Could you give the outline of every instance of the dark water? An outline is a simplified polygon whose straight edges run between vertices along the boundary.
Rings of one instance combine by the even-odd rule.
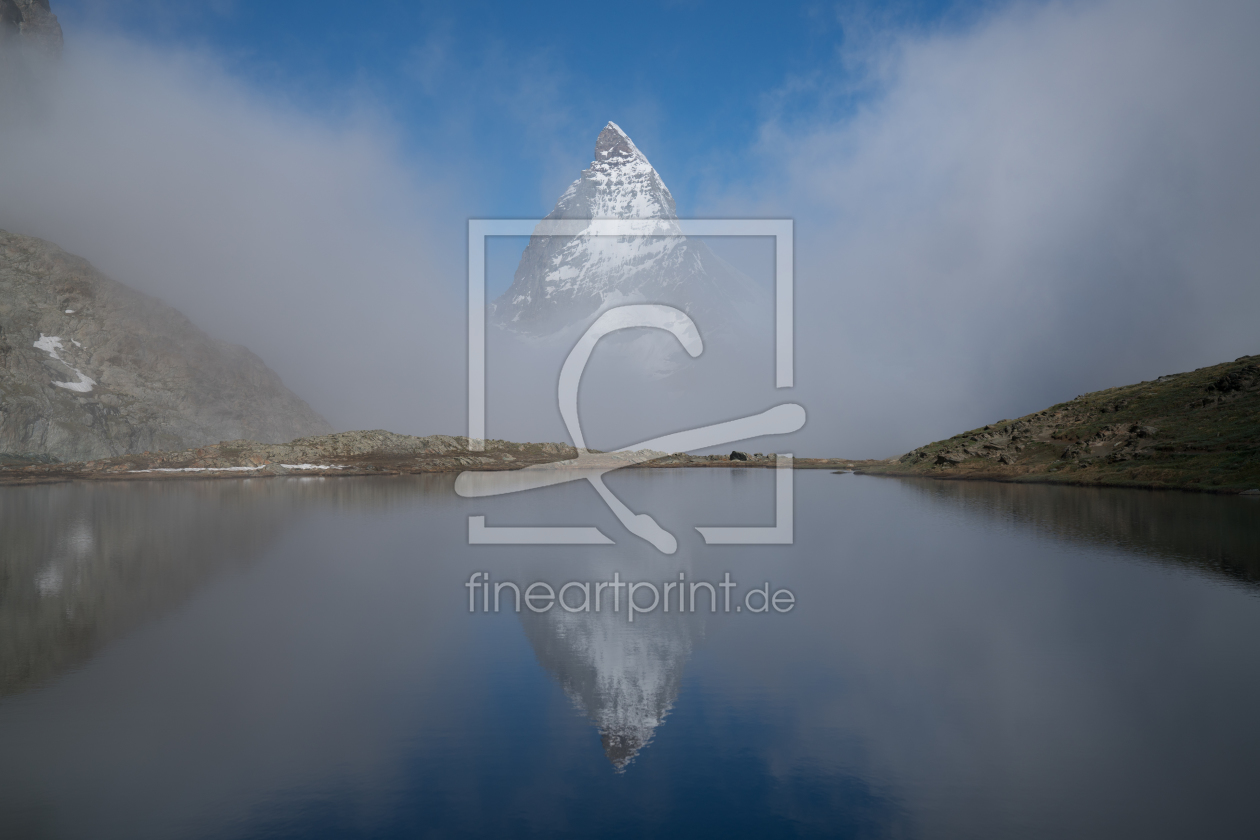
[[[588,486],[574,484],[489,500],[459,500],[449,478],[271,479],[0,488],[0,838],[279,838],[527,836],[658,837],[1256,838],[1260,828],[1260,499],[961,483],[922,483],[798,472],[794,546],[706,548],[692,526],[772,524],[772,472],[690,471],[614,474],[608,483],[635,511],[649,511],[680,539],[679,553],[668,558],[626,534]],[[498,613],[469,612],[468,576],[478,570],[497,582],[638,581],[737,582],[730,613],[709,611],[702,587],[696,612],[610,613],[512,612],[510,589]],[[467,546],[467,515],[485,514],[489,525],[596,525],[619,543],[608,547]],[[791,612],[734,612],[751,586],[792,591]]]

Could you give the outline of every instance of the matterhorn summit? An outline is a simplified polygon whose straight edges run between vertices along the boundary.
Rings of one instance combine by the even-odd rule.
[[[585,324],[608,307],[630,303],[664,303],[687,311],[703,333],[732,326],[749,299],[749,281],[701,242],[683,237],[678,225],[674,197],[650,162],[621,128],[610,121],[597,138],[594,161],[560,198],[546,220],[638,220],[659,223],[645,225],[643,233],[630,236],[563,236],[533,235],[518,265],[512,285],[495,303],[491,321],[509,331],[531,338],[567,333],[569,327]]]

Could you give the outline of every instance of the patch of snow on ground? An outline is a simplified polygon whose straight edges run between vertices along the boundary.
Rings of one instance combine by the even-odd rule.
[[[54,336],[46,336],[41,332],[38,340],[32,345],[36,348],[42,350],[47,353],[50,357],[59,361],[63,361],[58,352],[63,348],[60,337]]]
[[[66,382],[52,381],[53,385],[70,390],[83,393],[91,392],[97,382],[73,367],[59,355],[59,351],[64,349],[61,338],[56,336],[46,336],[41,332],[38,340],[33,343],[34,347],[47,353],[53,359],[59,361],[77,375],[77,382]],[[78,342],[71,339],[72,343],[81,347]]]
[[[210,472],[233,471],[252,471],[261,469],[266,465],[254,466],[218,467],[198,467],[176,468],[155,468],[139,470],[129,470],[130,473],[171,472]]]
[[[211,467],[159,468],[154,468],[138,470],[129,470],[128,473],[146,473],[161,472],[166,473],[191,472],[257,471],[271,465],[264,464],[256,466]],[[294,464],[279,464],[280,467],[291,470],[323,470],[348,469],[348,466],[336,465]]]
[[[85,393],[91,392],[93,387],[97,384],[94,380],[84,374],[76,368],[70,368],[79,377],[77,382],[66,382],[52,381],[54,385],[68,390]]]

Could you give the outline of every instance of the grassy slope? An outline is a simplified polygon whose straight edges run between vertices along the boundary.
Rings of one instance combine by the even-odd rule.
[[[1247,356],[1231,362],[1164,377],[1157,380],[1090,393],[1015,420],[1005,420],[924,446],[901,457],[861,470],[870,474],[913,475],[961,479],[986,479],[1122,486],[1167,487],[1236,493],[1260,486],[1260,356]]]

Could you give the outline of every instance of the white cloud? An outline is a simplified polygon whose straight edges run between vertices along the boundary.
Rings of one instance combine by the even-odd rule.
[[[253,91],[206,55],[141,47],[133,42],[78,34],[67,46],[61,64],[25,62],[23,83],[7,85],[0,162],[0,227],[45,238],[88,259],[113,278],[163,298],[217,337],[249,346],[282,375],[286,383],[341,428],[389,427],[413,433],[456,432],[463,426],[462,401],[433,397],[462,391],[464,335],[460,322],[463,266],[459,249],[436,246],[463,234],[463,220],[443,211],[447,194],[438,176],[430,177],[396,150],[393,129],[369,110],[325,119],[306,115]]]
[[[847,119],[805,125],[770,122],[764,128],[761,151],[780,168],[762,190],[764,200],[726,199],[761,211],[794,215],[798,224],[798,380],[812,395],[806,448],[883,457],[975,425],[1037,409],[1084,392],[1260,352],[1260,102],[1253,91],[1260,67],[1252,36],[1260,29],[1260,7],[1246,3],[1111,2],[1012,7],[963,31],[896,39],[869,66],[879,68],[879,94]]]

